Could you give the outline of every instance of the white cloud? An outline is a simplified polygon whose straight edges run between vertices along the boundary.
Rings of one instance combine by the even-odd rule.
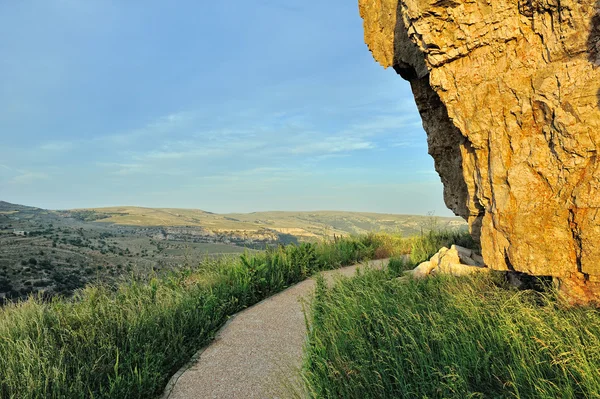
[[[290,171],[291,170],[286,168],[268,167],[258,167],[256,168],[248,169],[238,172],[239,175],[251,176],[254,175],[260,175],[278,173],[286,173]]]
[[[391,147],[400,148],[421,147],[427,148],[426,147],[426,142],[425,140],[421,140],[413,139],[414,140],[404,139],[406,140],[391,141],[390,144]]]
[[[140,128],[124,132],[101,137],[99,140],[103,141],[107,141],[111,143],[121,145],[132,144],[139,140],[158,135],[164,135],[183,128],[195,119],[194,113],[181,111],[174,113],[168,114],[153,121]]]
[[[149,163],[98,163],[95,165],[108,170],[109,175],[125,177],[133,175],[148,175],[157,176],[161,175],[174,176],[182,176],[190,173],[187,170],[174,167],[165,168],[159,166],[155,166]]]
[[[175,149],[172,144],[164,145],[160,149],[156,149],[141,153],[134,153],[131,158],[137,161],[158,161],[181,160],[185,158],[201,158],[212,157],[222,155],[227,155],[232,150],[239,146],[239,143],[232,143],[230,149],[227,148],[228,144],[220,145],[216,145],[212,144],[206,145],[199,142],[193,144],[189,144],[184,147]]]
[[[206,125],[206,119],[215,123],[214,118],[206,118],[202,110],[190,110],[168,114],[153,121],[142,127],[100,139],[112,149],[115,144],[118,150],[98,152],[97,165],[104,167],[108,175],[128,178],[132,175],[174,175],[194,177],[206,182],[238,182],[244,178],[260,181],[278,181],[295,179],[297,173],[314,173],[325,159],[349,157],[358,152],[381,150],[394,146],[411,147],[416,140],[416,129],[407,129],[415,123],[420,123],[418,117],[372,111],[369,118],[358,122],[340,121],[321,123],[319,117],[315,120],[303,111],[278,112],[266,113],[260,110],[243,108],[218,121],[222,125],[217,128]],[[99,144],[93,140],[79,143],[81,147],[93,148]],[[60,143],[46,143],[46,149],[60,150]],[[401,133],[406,129],[406,137]],[[290,166],[295,170],[284,169]],[[285,165],[283,170],[279,165]]]
[[[231,184],[253,186],[260,184],[277,182],[290,181],[301,179],[305,179],[319,173],[300,167],[258,167],[255,168],[231,171],[213,175],[197,176],[196,180],[201,183],[209,183],[212,185],[224,185],[226,186]],[[195,183],[189,186],[196,186]]]
[[[311,138],[312,142],[299,144],[290,151],[295,154],[326,154],[346,152],[350,152],[360,150],[366,150],[373,149],[377,146],[373,143],[368,141],[357,140],[352,138],[340,137],[330,137],[320,140],[316,138]]]
[[[45,180],[50,179],[48,175],[44,173],[32,172],[25,172],[25,173],[18,175],[14,177],[9,181],[10,183],[19,184],[27,184],[41,180]]]
[[[148,171],[143,164],[135,163],[97,163],[97,166],[104,168],[109,169],[111,174],[116,175],[129,175],[139,173],[147,173]]]
[[[38,180],[45,180],[49,177],[46,173],[42,173],[34,172],[13,167],[2,164],[0,164],[0,169],[8,171],[8,174],[4,176],[7,180],[8,183],[17,184],[24,184],[32,182]]]
[[[16,170],[6,165],[0,164],[0,168],[2,168],[10,171],[14,171]]]
[[[179,159],[183,158],[192,154],[192,152],[179,152],[157,151],[151,151],[142,155],[134,156],[134,159],[140,160],[147,159],[155,159],[160,160],[164,159],[166,160]]]
[[[73,149],[75,146],[73,142],[61,141],[54,141],[52,142],[48,142],[41,145],[38,148],[43,151],[58,152],[67,151]]]
[[[108,142],[119,146],[123,151],[119,156],[122,160],[129,159],[151,168],[169,163],[196,161],[222,163],[223,159],[238,161],[262,157],[274,159],[283,158],[287,156],[319,158],[344,155],[357,151],[373,150],[379,147],[378,143],[383,143],[385,138],[386,146],[413,146],[412,132],[407,132],[408,138],[389,143],[389,135],[396,135],[404,129],[421,123],[415,115],[375,114],[368,120],[342,126],[340,130],[316,127],[310,116],[300,112],[274,112],[268,115],[264,111],[253,109],[242,109],[222,120],[220,128],[211,128],[206,125],[202,110],[190,110],[168,114],[140,128],[126,132],[104,137]],[[127,168],[127,173],[131,173],[131,169]]]
[[[371,119],[361,123],[356,124],[348,129],[349,131],[358,132],[362,132],[371,135],[388,132],[402,132],[401,129],[419,127],[421,126],[421,121],[419,117],[411,114],[383,114],[372,117]]]

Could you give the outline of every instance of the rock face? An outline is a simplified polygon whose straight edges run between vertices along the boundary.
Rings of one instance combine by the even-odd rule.
[[[376,60],[385,67],[392,67],[410,83],[428,136],[429,150],[445,188],[444,197],[448,207],[468,221],[474,237],[480,240],[485,263],[494,269],[518,271],[534,275],[553,276],[566,296],[576,303],[600,302],[600,161],[597,154],[600,142],[600,1],[592,0],[359,0],[360,13],[364,20],[365,39]]]

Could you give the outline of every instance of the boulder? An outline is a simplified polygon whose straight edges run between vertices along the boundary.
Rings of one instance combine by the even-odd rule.
[[[598,157],[600,140],[600,0],[359,0],[360,13],[364,21],[365,40],[375,59],[385,67],[392,67],[410,83],[427,135],[429,150],[444,187],[444,199],[448,207],[468,221],[472,236],[481,243],[483,259],[490,268],[553,277],[563,294],[574,303],[600,302],[600,161]]]
[[[491,269],[485,267],[473,266],[464,264],[456,263],[448,263],[441,267],[434,269],[433,274],[443,274],[455,276],[462,276],[475,274],[480,273],[488,273]]]
[[[406,274],[411,275],[415,278],[423,278],[430,275],[441,274],[445,274],[457,276],[461,276],[484,272],[489,272],[490,269],[472,259],[476,254],[471,250],[459,246],[453,245],[450,249],[443,247],[428,261],[423,262],[414,269],[407,272]]]
[[[423,278],[429,275],[434,268],[435,266],[433,262],[431,261],[425,261],[420,264],[415,268],[413,270],[409,270],[407,274],[411,274],[414,278]]]

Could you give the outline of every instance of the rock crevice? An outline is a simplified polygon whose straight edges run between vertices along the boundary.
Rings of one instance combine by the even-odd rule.
[[[385,67],[392,67],[410,83],[428,138],[429,151],[444,185],[444,199],[449,208],[468,221],[474,237],[480,240],[485,261],[491,268],[554,277],[571,300],[577,303],[600,302],[600,174],[597,156],[600,140],[600,1],[585,0],[359,0],[359,9],[364,21],[365,39],[375,59]]]

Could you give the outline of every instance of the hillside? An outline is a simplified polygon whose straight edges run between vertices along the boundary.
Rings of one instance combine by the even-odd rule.
[[[334,211],[317,211],[295,212],[283,211],[219,214],[193,209],[150,208],[132,207],[111,207],[74,210],[73,213],[89,213],[94,215],[94,220],[99,222],[133,226],[194,226],[217,232],[231,232],[236,231],[257,232],[267,230],[296,237],[301,240],[380,231],[399,233],[406,235],[414,235],[436,223],[439,227],[452,229],[467,226],[461,218],[354,212]]]
[[[200,210],[160,208],[121,207],[56,211],[2,202],[0,208],[0,303],[6,298],[23,298],[30,294],[43,293],[47,295],[61,294],[68,295],[93,280],[111,284],[124,279],[130,279],[132,275],[141,276],[196,264],[208,256],[221,256],[283,244],[317,240],[352,234],[384,231],[401,233],[406,236],[413,235],[435,226],[453,229],[465,228],[466,224],[458,218],[438,218],[419,216],[326,211],[312,212],[263,212],[244,214],[216,214]]]
[[[268,237],[258,243],[258,238],[229,237],[208,232],[206,236],[198,235],[198,229],[121,226],[108,223],[94,223],[94,212],[53,211],[0,202],[0,305],[7,298],[16,299],[39,293],[69,295],[76,289],[90,282],[114,283],[137,276],[143,277],[155,272],[160,272],[195,264],[208,256],[218,256],[239,253],[256,248],[263,248],[271,242],[274,237]]]

